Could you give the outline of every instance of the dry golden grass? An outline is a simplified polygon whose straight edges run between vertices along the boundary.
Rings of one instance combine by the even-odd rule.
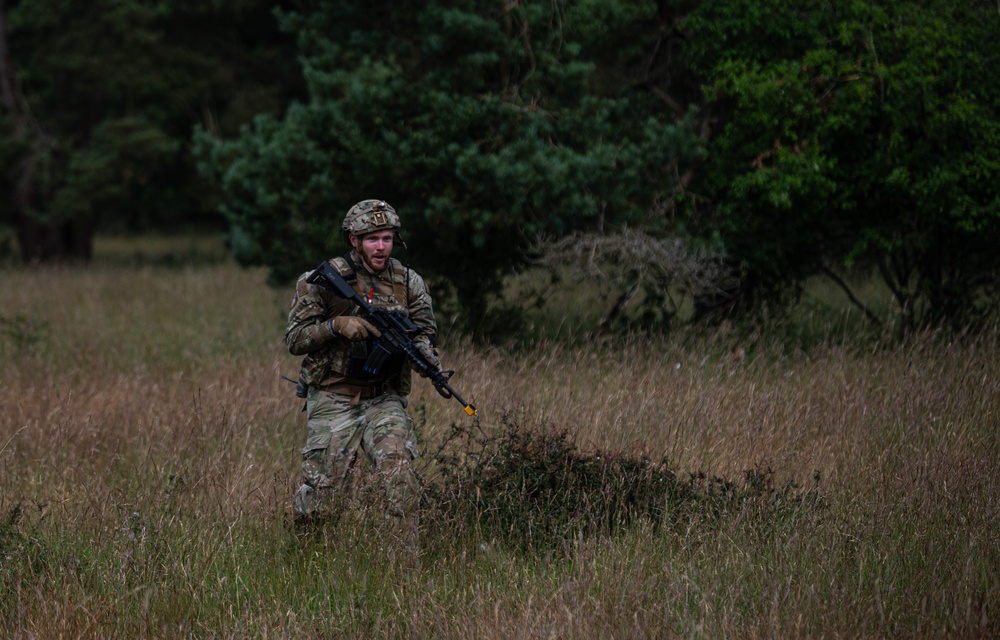
[[[420,567],[396,563],[375,511],[360,505],[328,528],[305,535],[289,525],[289,496],[296,479],[304,421],[292,385],[278,378],[298,368],[281,343],[289,292],[267,289],[263,274],[223,263],[197,268],[116,267],[7,269],[0,279],[0,637],[221,637],[632,638],[993,637],[1000,633],[1000,438],[996,428],[1000,399],[997,333],[959,338],[924,334],[898,346],[819,346],[802,353],[762,337],[749,358],[733,358],[734,337],[636,339],[587,345],[543,344],[524,352],[474,346],[453,335],[444,346],[444,363],[458,371],[452,383],[480,409],[483,429],[496,431],[505,418],[530,429],[568,430],[582,450],[663,457],[682,475],[699,471],[740,482],[746,470],[770,467],[779,483],[818,484],[825,509],[752,504],[719,513],[690,514],[668,526],[642,521],[611,536],[573,537],[556,549],[526,554],[483,539],[454,540],[425,521]],[[421,417],[423,449],[431,450],[465,414],[420,380],[410,406]]]

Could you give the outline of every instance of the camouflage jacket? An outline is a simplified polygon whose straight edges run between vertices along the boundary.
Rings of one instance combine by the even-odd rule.
[[[289,314],[285,337],[285,343],[290,353],[305,356],[302,365],[305,381],[311,386],[323,389],[342,382],[369,384],[380,380],[359,380],[348,375],[348,364],[353,350],[359,346],[332,332],[327,321],[339,315],[357,315],[359,311],[356,305],[317,285],[307,283],[306,278],[313,272],[306,272],[298,279]],[[436,323],[433,313],[432,300],[421,277],[394,258],[390,259],[389,265],[380,273],[373,272],[357,253],[353,252],[351,256],[355,266],[356,281],[352,283],[355,289],[369,301],[373,307],[403,310],[420,329],[414,339],[418,342],[431,342],[436,334]],[[402,395],[408,393],[410,386],[410,369],[405,365],[395,385]],[[330,264],[346,278],[351,274],[351,267],[344,257],[330,259]]]

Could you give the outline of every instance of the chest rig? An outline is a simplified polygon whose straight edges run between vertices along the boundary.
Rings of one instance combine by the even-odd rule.
[[[409,300],[408,277],[397,260],[390,260],[388,267],[390,284],[380,280],[377,276],[370,278],[372,282],[366,282],[365,278],[359,277],[357,267],[352,256],[352,251],[343,256],[348,271],[341,276],[373,307],[405,315]],[[349,355],[347,360],[346,375],[350,378],[361,380],[386,380],[399,377],[405,362],[405,356],[402,352],[394,354],[379,364],[376,376],[367,365],[371,364],[370,357],[378,350],[379,338],[370,338],[363,341],[351,342]]]

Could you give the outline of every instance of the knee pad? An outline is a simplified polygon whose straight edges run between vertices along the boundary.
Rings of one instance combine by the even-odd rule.
[[[387,504],[387,513],[394,516],[406,516],[415,510],[419,503],[420,487],[418,480],[408,457],[394,456],[387,456],[378,464],[378,471],[382,478]]]

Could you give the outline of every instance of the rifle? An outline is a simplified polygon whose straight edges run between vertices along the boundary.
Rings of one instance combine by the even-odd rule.
[[[455,371],[445,371],[427,361],[410,336],[419,329],[406,314],[399,310],[390,311],[383,309],[373,308],[329,263],[325,261],[307,277],[307,283],[319,285],[356,304],[361,310],[365,319],[378,329],[382,334],[365,363],[364,370],[371,375],[377,375],[381,366],[392,356],[402,352],[417,371],[431,381],[438,394],[447,399],[453,398],[462,404],[466,413],[470,416],[477,416],[477,409],[465,400],[448,384]]]

